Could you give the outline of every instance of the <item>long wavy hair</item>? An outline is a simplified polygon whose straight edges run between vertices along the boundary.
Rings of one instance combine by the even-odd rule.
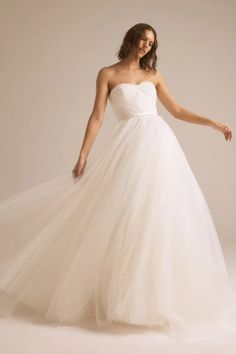
[[[154,42],[150,50],[145,56],[140,59],[140,67],[146,71],[152,71],[156,72],[156,66],[158,57],[157,56],[156,51],[158,47],[157,35],[154,28],[148,24],[144,23],[138,23],[129,29],[124,36],[123,41],[119,49],[115,54],[117,55],[119,60],[126,58],[131,52],[134,52],[136,56],[138,52],[138,45],[139,41],[142,37],[146,29],[147,30],[151,30],[154,35]]]

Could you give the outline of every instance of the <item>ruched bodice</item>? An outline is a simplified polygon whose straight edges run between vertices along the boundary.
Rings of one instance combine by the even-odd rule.
[[[150,81],[143,81],[139,84],[125,83],[121,83],[117,85],[112,89],[109,97],[112,108],[118,120],[127,120],[135,116],[142,115],[158,115],[157,108],[157,98],[155,85]]]

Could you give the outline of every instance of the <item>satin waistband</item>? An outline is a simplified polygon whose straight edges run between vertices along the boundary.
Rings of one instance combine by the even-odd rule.
[[[119,122],[126,122],[134,118],[137,118],[142,119],[142,117],[144,117],[143,119],[154,119],[161,118],[159,114],[155,112],[154,113],[150,112],[152,113],[140,113],[132,114],[131,116],[127,117],[124,119],[118,119]]]

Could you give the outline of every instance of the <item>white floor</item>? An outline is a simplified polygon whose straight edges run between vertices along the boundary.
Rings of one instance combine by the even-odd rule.
[[[211,336],[191,339],[178,339],[172,338],[162,333],[154,332],[145,328],[141,327],[117,324],[111,327],[99,328],[91,324],[84,325],[80,327],[70,326],[58,326],[50,323],[41,318],[37,314],[25,309],[20,311],[12,318],[0,319],[0,354],[90,354],[120,353],[124,354],[141,353],[150,354],[154,353],[167,354],[220,354],[224,353],[231,354],[236,354],[236,327],[228,328],[222,331],[220,334]],[[234,289],[236,288],[236,260],[234,260],[234,256],[236,248],[235,244],[222,245],[226,261]]]

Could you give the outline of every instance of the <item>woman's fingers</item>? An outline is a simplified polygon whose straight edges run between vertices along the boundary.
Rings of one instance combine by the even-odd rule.
[[[225,136],[225,139],[231,141],[232,137],[232,131],[229,126],[225,125],[223,125],[223,132]]]
[[[87,161],[85,160],[83,161],[78,161],[72,172],[74,176],[74,177],[78,177],[83,174],[85,166]]]

